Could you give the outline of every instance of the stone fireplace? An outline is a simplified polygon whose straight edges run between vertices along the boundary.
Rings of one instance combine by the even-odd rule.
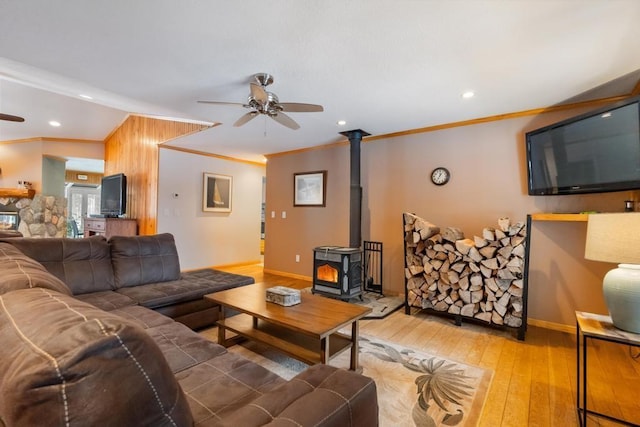
[[[322,246],[314,248],[314,267],[312,292],[335,298],[346,299],[358,297],[362,296],[362,251],[358,248],[351,248],[332,246]]]
[[[0,197],[0,230],[5,231],[19,231],[25,237],[36,237],[40,238],[63,237],[67,235],[66,224],[67,210],[65,198],[52,196],[35,195],[33,198],[7,197]]]

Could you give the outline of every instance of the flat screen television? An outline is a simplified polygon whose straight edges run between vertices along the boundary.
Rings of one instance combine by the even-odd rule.
[[[106,217],[118,217],[126,214],[127,180],[125,175],[123,173],[103,177],[101,181],[101,200],[100,215]]]
[[[529,195],[559,195],[593,193],[640,189],[640,97],[636,97],[526,133],[526,148]]]

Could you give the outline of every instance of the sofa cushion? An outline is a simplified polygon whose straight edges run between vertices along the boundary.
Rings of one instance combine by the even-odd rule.
[[[162,325],[174,323],[174,320],[155,311],[141,306],[134,305],[120,308],[111,311],[111,313],[122,317],[136,324],[145,329],[146,329]]]
[[[21,232],[12,230],[0,230],[0,238],[8,238],[23,237],[23,235]]]
[[[251,404],[254,400],[284,384],[285,380],[265,368],[234,353],[228,352],[175,374],[188,399],[196,426],[228,426],[243,427],[257,424],[250,418],[243,419],[233,424],[226,424],[224,419],[240,408]],[[285,426],[299,426],[303,425],[291,421]]]
[[[114,236],[109,239],[111,250],[111,256],[115,278],[115,284],[117,288],[137,286],[150,283],[176,280],[180,278],[180,269],[178,255],[173,235],[165,233],[151,236]]]
[[[226,418],[223,425],[254,427],[266,425],[290,425],[291,420],[295,420],[295,425],[309,425],[367,427],[378,425],[377,389],[375,383],[372,379],[353,372],[322,364],[312,366],[276,389],[257,398],[249,405],[243,406]],[[192,394],[185,389],[190,399]],[[194,412],[194,418],[198,419]]]
[[[254,283],[254,278],[210,269],[206,269],[182,274],[181,279],[156,283],[150,283],[133,287],[120,288],[116,292],[123,294],[134,300],[139,304],[151,308],[157,308],[183,302],[197,300],[207,294],[223,290]]]
[[[41,263],[44,267],[68,286],[74,295],[115,289],[113,271],[111,263],[110,249],[104,236],[93,236],[89,238],[79,239],[57,238],[42,239],[38,238],[17,238],[2,240],[13,245],[19,249],[26,255]]]
[[[181,323],[171,321],[171,323],[163,324],[147,328],[146,331],[154,340],[162,352],[170,367],[172,372],[176,373],[227,352],[226,348],[218,344],[205,339]]]
[[[0,295],[14,290],[32,288],[38,287],[50,289],[69,295],[71,295],[69,288],[61,281],[46,270],[41,264],[27,256],[15,247],[7,243],[0,242],[0,272]]]
[[[238,287],[255,283],[254,277],[225,272],[209,268],[204,269],[194,270],[182,273],[182,278],[189,281],[207,284],[213,289],[212,292],[220,291]]]
[[[137,305],[137,302],[128,297],[127,296],[112,290],[95,292],[83,294],[73,295],[78,299],[106,311],[110,311],[124,307]]]
[[[185,397],[158,347],[143,329],[121,318],[65,295],[45,289],[39,288],[14,291],[0,296],[0,420],[7,425],[119,425],[192,426],[193,420]]]

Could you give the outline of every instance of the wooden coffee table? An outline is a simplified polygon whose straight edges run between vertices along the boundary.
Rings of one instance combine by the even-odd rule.
[[[260,283],[208,294],[204,297],[221,306],[220,315],[218,322],[218,343],[227,347],[236,344],[239,340],[246,339],[257,341],[275,348],[300,361],[310,364],[322,363],[326,364],[333,358],[347,349],[351,349],[350,369],[358,372],[358,321],[372,311],[370,308],[324,297],[305,292],[301,292],[301,304],[287,307],[266,301],[266,289],[272,286]],[[228,318],[224,313],[229,308],[242,313]],[[347,335],[337,331],[351,325],[351,334]],[[236,335],[227,338],[227,330]]]

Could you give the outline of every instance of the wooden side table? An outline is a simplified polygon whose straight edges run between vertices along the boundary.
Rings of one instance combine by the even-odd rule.
[[[87,238],[96,235],[102,235],[108,239],[113,236],[133,236],[137,235],[137,222],[135,219],[115,218],[84,218],[84,237]]]
[[[576,336],[577,376],[576,399],[579,423],[580,426],[586,426],[587,420],[587,415],[590,414],[626,425],[634,426],[638,426],[638,424],[593,411],[587,409],[587,347],[588,339],[599,340],[636,347],[640,347],[640,334],[628,332],[619,329],[614,326],[610,317],[591,313],[576,311]],[[582,345],[582,353],[580,350],[581,343]],[[580,339],[582,335],[582,343]]]

